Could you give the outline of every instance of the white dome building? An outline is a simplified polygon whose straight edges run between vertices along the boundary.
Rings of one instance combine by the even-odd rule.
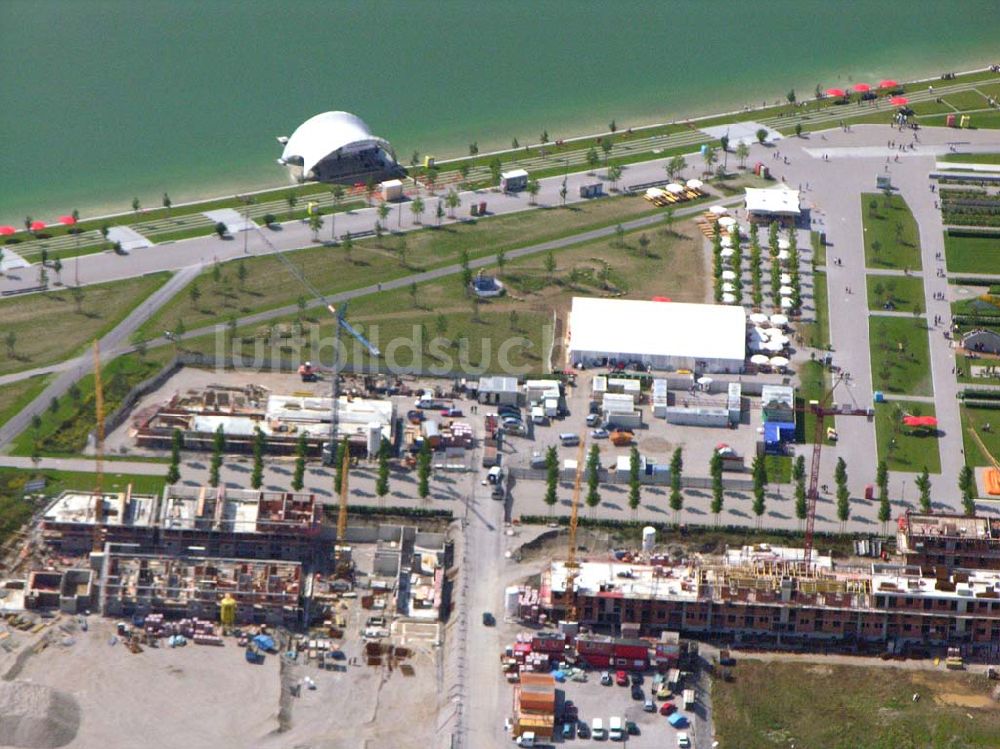
[[[381,179],[399,175],[402,171],[397,162],[393,148],[387,140],[373,135],[367,124],[357,116],[344,111],[332,111],[316,115],[302,123],[289,138],[277,138],[285,146],[278,163],[288,166],[298,180],[351,183],[363,180],[370,176]]]

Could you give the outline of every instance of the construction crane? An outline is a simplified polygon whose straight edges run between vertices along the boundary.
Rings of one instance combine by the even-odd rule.
[[[572,499],[568,538],[568,549],[566,565],[567,575],[565,591],[571,602],[568,612],[568,621],[577,622],[576,596],[574,590],[575,581],[579,565],[576,559],[577,544],[576,539],[581,482],[583,472],[585,455],[585,441],[581,440],[578,452],[577,462]]]
[[[342,461],[341,472],[338,515],[337,520],[337,531],[335,553],[335,573],[337,577],[346,577],[348,573],[347,565],[344,559],[344,545],[346,532],[348,499],[348,479],[350,455],[349,450],[345,449]]]
[[[100,551],[102,547],[103,501],[103,468],[105,429],[105,420],[103,391],[101,375],[100,352],[99,340],[95,339],[93,343],[94,365],[94,371],[96,436],[95,445],[95,473],[93,543],[93,551]]]

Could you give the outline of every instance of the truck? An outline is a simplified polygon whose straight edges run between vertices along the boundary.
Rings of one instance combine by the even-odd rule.
[[[485,468],[492,468],[499,465],[499,461],[498,452],[496,444],[490,444],[491,440],[488,440],[483,449],[482,466]]]
[[[632,444],[635,435],[631,432],[623,430],[615,430],[610,433],[610,439],[613,445],[618,446],[626,446]]]

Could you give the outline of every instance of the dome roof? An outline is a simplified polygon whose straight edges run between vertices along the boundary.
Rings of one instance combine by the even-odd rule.
[[[331,154],[346,147],[353,146],[351,150],[376,146],[388,148],[388,142],[373,135],[365,122],[354,114],[341,111],[330,111],[313,116],[298,127],[286,142],[281,161],[289,161],[296,158],[302,159],[303,172],[307,174],[321,161]]]

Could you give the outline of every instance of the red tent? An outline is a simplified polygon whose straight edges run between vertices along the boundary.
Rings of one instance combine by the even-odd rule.
[[[908,102],[908,98],[903,96],[895,96],[890,98],[890,103],[894,106],[905,106]]]
[[[852,87],[854,91],[861,93],[867,92],[871,90],[871,85],[864,83],[857,83]]]
[[[75,225],[78,221],[71,215],[65,215],[58,218],[58,222],[64,225],[69,226]]]
[[[938,423],[937,418],[930,416],[916,416],[908,415],[903,417],[903,422],[906,426],[915,427],[936,427]]]
[[[671,298],[663,296],[655,296],[651,298],[651,301],[658,302],[671,302],[672,300]]]
[[[897,87],[899,85],[898,82],[892,79],[885,79],[880,82],[878,86],[881,89],[888,89]]]
[[[15,227],[8,225],[0,226],[0,235],[11,235],[17,232],[16,231]]]
[[[846,95],[846,93],[843,89],[837,88],[831,88],[827,89],[825,93],[829,96],[836,97],[842,97]]]
[[[41,221],[32,221],[30,224],[30,231],[38,231],[46,228],[46,224]]]

